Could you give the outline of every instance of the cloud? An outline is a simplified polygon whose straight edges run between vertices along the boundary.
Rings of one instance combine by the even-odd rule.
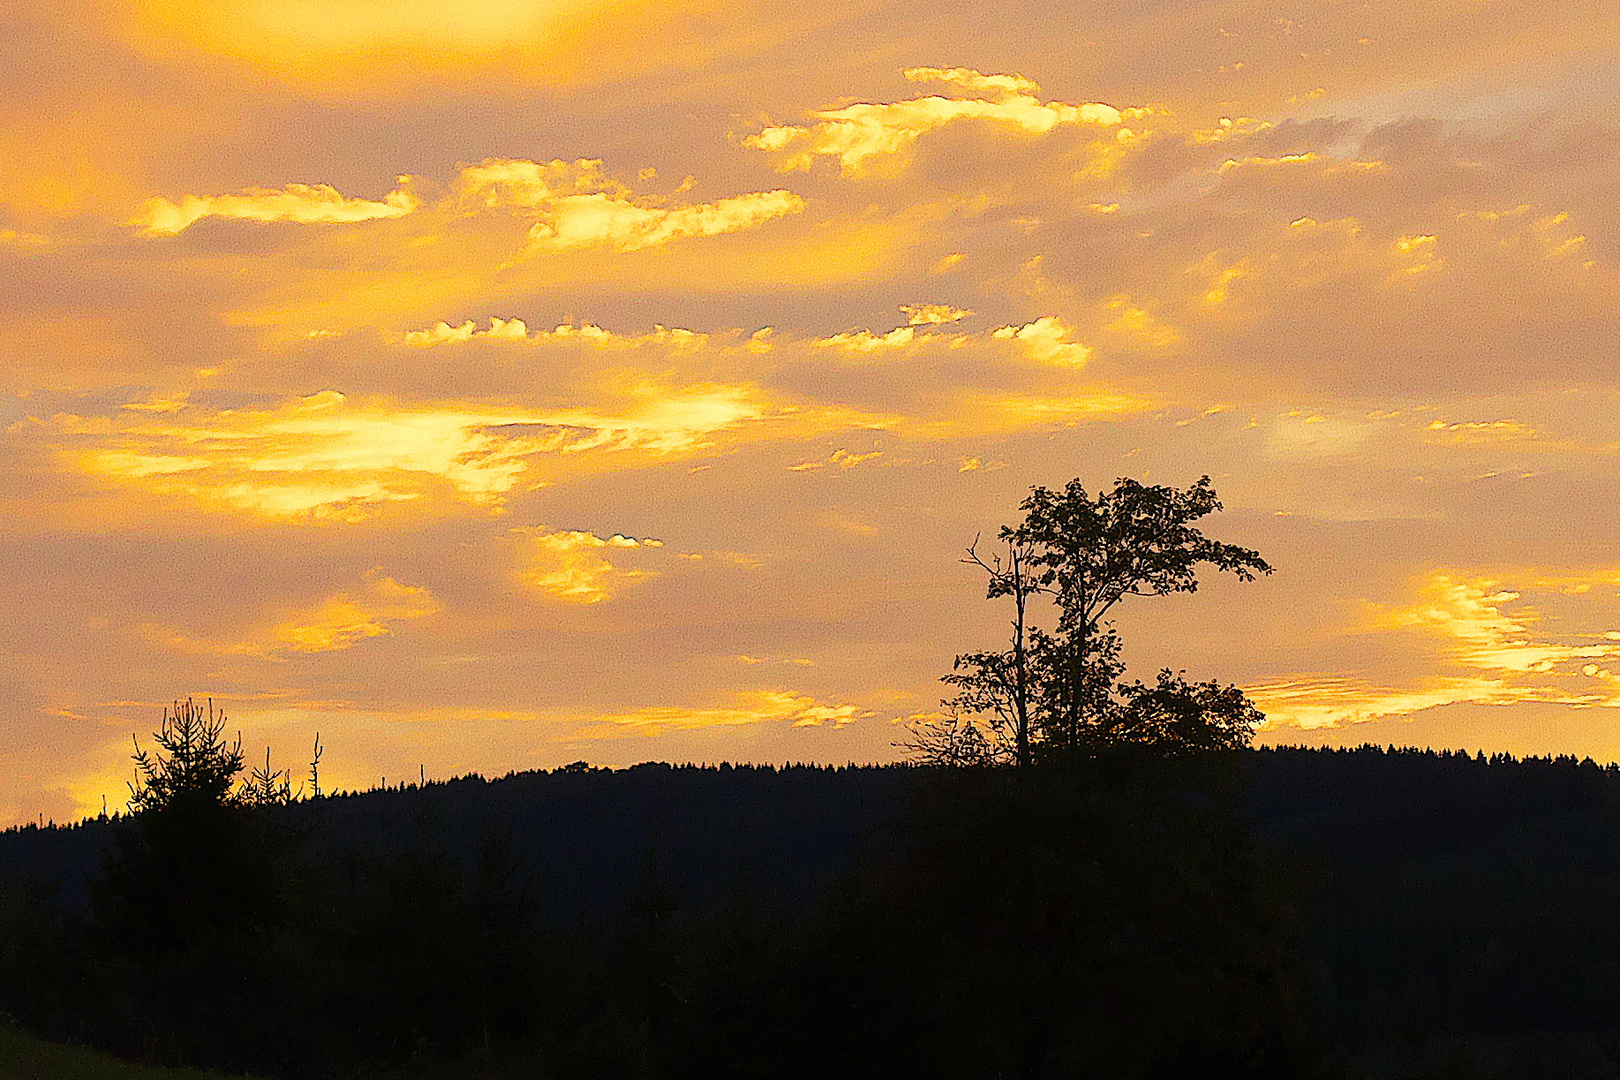
[[[1039,92],[1039,85],[1033,81],[1018,75],[984,75],[974,70],[962,67],[946,69],[921,67],[904,70],[903,75],[910,82],[943,82],[966,90],[984,93],[999,97],[1033,94]]]
[[[376,569],[367,573],[364,584],[358,594],[339,593],[329,597],[313,610],[294,614],[275,625],[270,632],[274,639],[299,652],[314,652],[345,649],[359,641],[391,633],[386,621],[417,619],[440,612],[440,604],[426,587],[402,584]]]
[[[581,345],[604,352],[633,352],[649,349],[694,350],[714,345],[723,348],[725,335],[711,335],[680,328],[658,327],[650,333],[638,335],[618,333],[589,322],[577,324],[565,323],[548,330],[531,331],[523,319],[491,318],[489,330],[479,331],[474,320],[466,320],[455,328],[442,321],[427,330],[406,331],[403,338],[407,344],[420,347],[466,342],[478,339],[533,342],[542,347],[562,345]]]
[[[368,571],[357,588],[332,593],[310,606],[281,610],[259,625],[250,627],[227,640],[191,636],[175,628],[148,623],[137,628],[142,637],[167,651],[189,654],[283,658],[293,654],[306,654],[344,650],[368,639],[392,634],[394,623],[428,617],[441,611],[440,603],[427,587],[404,584],[383,574],[380,567]]]
[[[1438,680],[1436,685],[1419,689],[1401,689],[1380,686],[1360,680],[1307,678],[1244,686],[1244,690],[1266,716],[1266,729],[1288,728],[1313,729],[1362,723],[1390,717],[1402,717],[1440,706],[1462,703],[1508,705],[1541,698],[1536,692],[1523,688],[1512,688],[1502,679],[1449,677]]]
[[[913,314],[909,324],[878,334],[869,330],[847,331],[813,340],[814,347],[837,350],[854,356],[877,356],[885,353],[932,350],[943,347],[954,350],[997,342],[1012,343],[1022,356],[1040,363],[1076,367],[1084,364],[1091,354],[1089,346],[1071,340],[1076,329],[1057,316],[1043,316],[1026,324],[1001,326],[983,334],[938,333],[919,335],[916,328],[950,322],[944,316],[954,310],[946,308],[944,312],[930,312],[931,317],[920,318]],[[958,318],[972,313],[960,312]]]
[[[705,237],[752,228],[778,217],[803,210],[804,202],[797,194],[781,189],[726,198],[710,203],[670,208],[645,206],[603,193],[567,196],[541,211],[542,220],[529,233],[533,250],[548,251],[603,244],[619,251],[632,251],[687,237]]]
[[[464,342],[477,338],[495,340],[528,340],[528,329],[523,320],[492,318],[488,330],[476,330],[476,324],[469,320],[453,328],[442,320],[427,330],[405,332],[404,339],[406,344],[418,347],[423,347],[451,342]]]
[[[873,160],[901,153],[921,136],[962,120],[992,121],[1029,134],[1046,134],[1061,125],[1119,126],[1124,118],[1117,108],[1096,102],[1077,105],[1039,101],[1037,84],[1021,76],[984,75],[969,69],[912,68],[904,73],[911,81],[942,81],[961,90],[989,95],[975,98],[922,97],[891,103],[858,103],[840,109],[812,112],[815,123],[805,126],[769,126],[743,139],[744,145],[775,155],[780,171],[808,168],[816,157],[836,157],[845,176],[856,177],[866,174]]]
[[[668,395],[656,401],[669,415],[660,422],[672,428],[728,429],[738,441],[786,439],[850,428],[889,428],[927,437],[975,425],[1001,430],[1147,407],[1142,396],[1112,391],[1082,377],[1092,348],[1076,339],[1077,329],[1061,317],[1045,317],[977,332],[951,330],[946,322],[921,322],[881,331],[860,329],[819,336],[780,333],[771,328],[701,332],[661,326],[646,334],[623,334],[590,324],[529,331],[520,339],[510,319],[499,326],[502,341],[526,342],[556,380],[600,383],[609,371],[621,385],[632,385],[652,372],[689,382],[684,405]],[[460,350],[492,336],[469,321],[404,334],[410,343]],[[525,368],[513,366],[504,350],[498,366],[485,367],[486,378],[507,380],[514,393],[526,384]],[[603,419],[584,410],[556,409],[548,413],[553,422],[599,429]],[[749,390],[712,386],[706,397],[701,379],[715,371],[725,371]],[[679,420],[685,409],[700,413],[709,406],[721,413],[712,419]],[[741,420],[762,421],[743,430]]]
[[[1534,441],[1540,433],[1531,426],[1513,419],[1477,421],[1448,422],[1443,419],[1435,419],[1426,427],[1426,434],[1432,440],[1455,446],[1492,446],[1510,443],[1522,444]]]
[[[709,333],[664,327],[626,335],[586,323],[538,330],[519,317],[450,321],[387,335],[307,339],[295,348],[324,350],[324,371],[376,384],[378,348],[413,351],[412,376],[444,394],[421,400],[331,389],[296,397],[180,391],[127,398],[88,411],[72,403],[11,430],[5,440],[49,453],[58,471],[113,484],[137,500],[113,512],[145,515],[171,502],[270,519],[314,518],[345,522],[500,511],[512,498],[559,480],[659,464],[674,456],[865,429],[929,439],[1009,431],[1141,411],[1148,399],[1112,390],[1082,375],[1090,350],[1058,316],[976,332],[959,332],[939,323],[813,336],[734,330]],[[347,355],[346,369],[333,365],[331,355]]]
[[[840,728],[871,715],[870,711],[853,704],[825,704],[811,696],[784,689],[739,691],[730,705],[689,707],[677,706],[648,706],[625,712],[595,717],[591,726],[579,735],[590,737],[612,737],[614,728],[622,729],[616,734],[632,733],[654,737],[666,732],[775,723],[799,727],[819,727],[825,725]]]
[[[1437,573],[1422,585],[1416,604],[1384,611],[1378,623],[1394,627],[1416,627],[1457,641],[1454,650],[1455,661],[1468,666],[1515,673],[1552,673],[1562,661],[1614,655],[1620,648],[1614,645],[1561,645],[1529,640],[1533,612],[1512,617],[1503,610],[1506,605],[1520,599],[1521,593],[1499,590],[1497,582],[1486,579],[1460,579]]]
[[[867,538],[879,535],[880,529],[866,521],[861,513],[841,507],[828,507],[816,512],[814,519],[817,525],[821,528],[855,537]]]
[[[175,236],[207,217],[254,221],[334,224],[403,217],[421,206],[416,196],[403,187],[387,193],[381,201],[347,198],[328,184],[294,184],[279,189],[250,188],[237,195],[201,196],[188,195],[175,202],[157,196],[143,202],[129,223],[151,237]]]
[[[814,9],[788,5],[757,5],[741,10],[698,0],[625,0],[609,8],[579,0],[345,0],[340,7],[317,0],[293,0],[272,4],[256,0],[119,0],[109,5],[128,44],[169,64],[199,54],[214,61],[210,68],[256,90],[264,86],[300,94],[343,99],[415,101],[445,93],[446,86],[515,96],[539,86],[552,91],[612,83],[663,69],[679,72],[697,69],[716,56],[749,55],[777,42],[815,33],[832,12],[857,7],[844,0]]]
[[[1080,366],[1091,356],[1091,349],[1087,346],[1070,340],[1075,329],[1056,316],[1045,316],[1021,326],[1005,326],[992,331],[991,337],[1021,342],[1030,358],[1047,363]]]
[[[530,160],[489,158],[476,165],[463,166],[441,196],[429,205],[414,193],[415,177],[400,177],[401,186],[378,201],[348,198],[329,185],[290,184],[281,189],[251,188],[238,195],[184,196],[177,202],[156,196],[143,202],[129,224],[150,237],[174,236],[206,217],[272,222],[339,224],[403,217],[426,209],[441,220],[489,212],[512,213],[529,222],[528,250],[537,253],[601,247],[625,253],[685,239],[754,229],[770,220],[804,210],[803,198],[785,189],[746,193],[705,203],[686,204],[673,195],[639,195],[603,172],[601,160],[535,162]]]
[[[763,414],[750,389],[707,383],[673,386],[644,376],[621,376],[580,395],[597,401],[548,408],[468,402],[403,403],[383,398],[354,399],[330,390],[265,408],[217,410],[186,402],[156,410],[149,401],[132,402],[108,416],[55,415],[46,427],[59,433],[58,457],[73,472],[121,481],[149,494],[187,498],[205,506],[276,518],[309,516],[355,522],[397,504],[418,503],[418,513],[434,512],[445,499],[494,510],[524,481],[536,459],[553,455],[640,453],[652,457],[696,450],[715,432]]]
[[[912,326],[949,324],[970,317],[976,313],[971,310],[959,309],[947,304],[923,304],[919,305],[902,305],[900,310],[908,316],[908,324]]]
[[[604,539],[591,532],[566,530],[546,531],[545,525],[514,529],[508,535],[508,541],[517,546],[522,567],[517,573],[517,579],[526,586],[550,599],[572,604],[593,605],[608,599],[629,586],[657,576],[658,571],[638,568],[627,569],[616,566],[608,556],[614,553],[638,549],[656,549],[664,546],[662,540],[634,538],[616,534]]]
[[[894,329],[883,334],[875,334],[866,330],[845,332],[819,339],[816,343],[820,347],[833,348],[856,354],[868,354],[890,349],[899,349],[912,343],[917,338],[913,327],[910,325]]]
[[[810,471],[828,467],[846,470],[857,466],[864,462],[884,456],[882,451],[874,451],[863,454],[850,452],[842,448],[835,450],[827,459],[808,461],[787,467],[792,471]]]
[[[538,162],[495,158],[462,169],[450,189],[454,206],[512,210],[535,220],[528,233],[531,250],[544,253],[603,245],[617,251],[634,251],[684,238],[710,236],[754,228],[778,217],[803,211],[804,202],[798,195],[783,189],[748,193],[699,204],[681,204],[668,196],[636,196],[630,189],[603,173],[600,160]]]
[[[20,232],[14,229],[0,229],[0,244],[22,250],[40,250],[52,246],[51,237],[42,234],[27,232]]]
[[[420,499],[438,481],[474,503],[492,504],[519,482],[524,455],[542,447],[548,439],[502,437],[501,425],[539,422],[531,412],[446,406],[402,406],[384,401],[352,401],[338,391],[325,391],[270,408],[216,411],[189,405],[173,411],[147,412],[138,401],[110,418],[58,416],[53,421],[83,447],[63,452],[73,467],[86,473],[133,482],[160,494],[184,494],[202,502],[277,517],[311,514],[353,520],[387,503]],[[566,433],[551,433],[553,441],[567,439]]]
[[[1272,420],[1264,444],[1264,452],[1271,457],[1294,461],[1344,457],[1358,450],[1379,434],[1383,425],[1365,416],[1350,416],[1326,415],[1310,410],[1295,409]]]
[[[1416,583],[1409,603],[1370,608],[1372,618],[1364,633],[1417,631],[1436,644],[1427,659],[1435,675],[1423,685],[1408,687],[1383,686],[1355,677],[1292,677],[1255,684],[1245,688],[1268,718],[1267,727],[1319,728],[1403,716],[1444,705],[1462,703],[1497,705],[1536,702],[1583,706],[1620,702],[1607,686],[1592,687],[1592,679],[1604,684],[1609,673],[1586,661],[1620,655],[1619,635],[1580,634],[1599,643],[1572,644],[1539,640],[1532,629],[1538,618],[1532,610],[1510,613],[1506,607],[1522,598],[1519,592],[1503,590],[1495,580],[1435,573]],[[1561,583],[1560,591],[1578,595],[1586,590],[1569,587],[1570,577],[1540,580]],[[1447,669],[1483,669],[1487,675],[1445,673]],[[1597,576],[1612,581],[1613,574]]]
[[[1173,350],[1183,342],[1183,336],[1176,328],[1161,321],[1148,311],[1132,303],[1128,296],[1121,295],[1110,298],[1107,304],[1108,311],[1118,314],[1101,328],[1104,333],[1117,335],[1139,347],[1159,351]]]

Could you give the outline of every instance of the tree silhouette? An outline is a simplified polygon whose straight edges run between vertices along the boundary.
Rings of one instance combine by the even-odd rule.
[[[210,698],[206,713],[189,698],[183,703],[176,701],[172,710],[165,709],[160,729],[152,735],[161,753],[156,756],[146,753],[135,739],[136,780],[130,783],[129,808],[134,812],[161,811],[188,807],[225,806],[234,801],[232,786],[244,766],[240,738],[228,745],[223,736],[226,720],[223,712],[216,714]]]
[[[134,820],[117,833],[94,898],[97,917],[111,948],[133,954],[151,954],[186,950],[197,942],[240,933],[247,925],[262,923],[274,902],[268,867],[248,814],[248,808],[282,800],[286,774],[265,767],[240,791],[232,790],[245,765],[239,740],[225,741],[226,715],[188,699],[166,709],[151,752],[134,745],[135,779],[129,784]]]
[[[932,764],[952,766],[999,764],[1017,761],[1013,747],[1004,736],[1004,717],[1000,710],[1002,702],[975,689],[970,689],[945,703],[950,710],[945,716],[914,720],[909,726],[910,739],[903,745],[918,757]],[[962,702],[984,702],[984,708],[998,710],[991,720],[991,734],[987,735],[984,729],[969,716],[964,716]],[[959,669],[964,659],[994,663],[1001,654],[974,654],[968,658],[959,658]],[[960,671],[946,679],[961,679],[964,684],[974,676]],[[997,692],[1004,688],[1004,683],[996,681]]]
[[[960,714],[985,716],[990,735],[1011,753],[993,749],[979,755],[983,761],[1009,756],[1021,766],[1029,764],[1039,747],[1043,752],[1091,752],[1113,745],[1142,745],[1177,751],[1244,746],[1260,715],[1238,689],[1212,683],[1191,684],[1166,669],[1154,685],[1121,684],[1120,640],[1106,616],[1122,598],[1197,591],[1197,569],[1207,565],[1247,581],[1273,570],[1255,551],[1207,538],[1193,523],[1222,507],[1206,475],[1185,490],[1118,479],[1113,490],[1091,495],[1077,479],[1058,492],[1036,486],[1022,504],[1023,522],[998,532],[1006,553],[981,557],[976,540],[964,558],[987,573],[989,598],[1011,597],[1014,609],[1008,650],[960,654],[945,681],[959,691],[944,703],[960,728]],[[962,740],[942,739],[939,724],[928,731],[914,730],[910,749],[925,760],[956,764]],[[1029,604],[1044,596],[1057,611],[1056,627],[1050,633],[1030,624]]]
[[[242,805],[258,807],[280,806],[295,802],[298,797],[291,788],[290,769],[272,769],[271,764],[271,750],[266,747],[265,763],[262,768],[255,766],[236,794],[236,798]]]
[[[1191,684],[1179,675],[1164,668],[1152,686],[1140,682],[1120,687],[1121,705],[1105,716],[1109,738],[1114,742],[1150,745],[1170,753],[1236,749],[1247,746],[1254,728],[1264,717],[1238,688],[1213,681]]]
[[[1041,588],[1030,570],[1034,552],[1032,546],[1003,529],[1000,537],[1006,545],[1006,556],[992,555],[987,559],[978,553],[978,540],[968,547],[965,560],[983,569],[988,575],[987,598],[1012,597],[1014,609],[1011,649],[1006,652],[982,652],[957,656],[954,673],[943,680],[960,688],[961,692],[948,702],[954,722],[962,711],[991,715],[991,729],[1003,738],[1011,731],[1014,761],[1021,767],[1029,763],[1031,752],[1031,698],[1033,686],[1027,604]],[[977,731],[970,723],[963,731]]]

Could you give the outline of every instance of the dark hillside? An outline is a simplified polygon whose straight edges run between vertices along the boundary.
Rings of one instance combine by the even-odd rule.
[[[651,868],[668,878],[684,901],[707,906],[741,880],[778,901],[810,901],[848,867],[857,849],[892,837],[900,769],[724,766],[716,768],[647,764],[616,771],[601,769],[522,773],[487,782],[477,777],[299,805],[288,815],[328,846],[358,845],[374,855],[397,854],[418,843],[440,843],[455,860],[470,866],[484,838],[509,829],[516,864],[556,909],[583,903],[586,911],[603,911],[623,901],[627,890]]]
[[[1158,1076],[1190,1054],[1248,1055],[1230,1076],[1304,1075],[1308,1045],[1344,1047],[1347,1077],[1620,1075],[1620,769],[1567,759],[1524,759],[1368,748],[1347,751],[1280,749],[1242,753],[1236,772],[1134,760],[1043,772],[1033,785],[992,770],[949,773],[899,767],[579,767],[344,795],[263,812],[258,851],[277,866],[275,882],[243,882],[258,911],[221,952],[203,936],[181,948],[106,938],[88,886],[128,819],[0,833],[0,1005],[39,1032],[97,1042],[130,1056],[291,1076],[337,1076],[419,1057],[544,1060],[539,1076],[815,1075],[817,1068],[902,1067],[895,1030],[925,1041],[937,1075],[1034,1075],[1065,1060],[1073,1075]],[[984,1031],[949,1020],[985,993],[1004,1005]],[[1289,1011],[1308,998],[1317,1033],[1304,1039]],[[1237,1050],[1238,1016],[1268,1017]],[[1164,1009],[1135,1044],[1115,1035]],[[242,991],[199,993],[198,972]],[[220,1021],[188,1034],[173,1023],[210,1014]]]
[[[775,900],[809,900],[847,868],[858,850],[891,839],[903,767],[730,766],[705,767],[646,764],[618,770],[576,768],[520,773],[489,781],[477,776],[330,797],[270,811],[277,821],[310,848],[338,857],[350,849],[376,859],[398,858],[411,849],[430,849],[470,868],[485,838],[509,832],[516,869],[558,909],[581,905],[601,912],[622,901],[626,890],[653,864],[689,901],[708,903],[743,879]],[[80,911],[88,900],[87,880],[98,874],[103,848],[124,821],[92,819],[71,827],[26,827],[0,832],[0,869],[57,886],[64,908]]]
[[[1254,797],[1259,830],[1304,865],[1313,884],[1308,900],[1313,950],[1326,971],[1325,1007],[1349,1044],[1412,1057],[1447,1041],[1512,1076],[1514,1055],[1552,1054],[1575,1075],[1620,1076],[1620,812],[1620,769],[1570,758],[1520,760],[1370,747],[1353,750],[1275,750],[1256,753]]]

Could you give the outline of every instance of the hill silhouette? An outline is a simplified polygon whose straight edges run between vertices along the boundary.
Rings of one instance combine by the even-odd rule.
[[[277,875],[275,904],[232,943],[144,953],[95,935],[99,868],[128,818],[0,833],[3,1007],[37,1033],[99,1043],[133,1058],[297,1076],[359,1075],[354,1070],[440,1069],[435,1075],[654,1076],[905,1074],[925,1060],[936,1075],[1161,1075],[1199,1056],[1231,1062],[1200,1075],[1486,1076],[1615,1075],[1620,981],[1620,769],[1573,760],[1364,749],[1270,749],[1219,756],[1221,767],[1131,760],[1017,782],[1012,770],[645,765],[617,771],[581,767],[407,786],[262,809],[256,844]],[[950,1013],[988,1000],[1016,1017],[965,1029]]]

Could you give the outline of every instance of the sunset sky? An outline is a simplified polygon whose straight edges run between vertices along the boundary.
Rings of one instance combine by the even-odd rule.
[[[1190,483],[1208,473],[1226,506],[1205,531],[1262,552],[1277,573],[1252,585],[1211,579],[1195,596],[1128,600],[1118,611],[1134,676],[1166,666],[1244,686],[1268,717],[1261,742],[1410,744],[1620,758],[1620,19],[1595,0],[962,2],[646,0],[9,0],[0,16],[0,511],[0,824],[122,807],[131,747],[175,697],[212,695],[248,748],[303,772],[318,729],[327,788],[592,761],[892,761],[907,719],[936,711],[954,654],[1001,645],[1007,614],[959,556],[976,535],[992,536],[1034,484]]]

